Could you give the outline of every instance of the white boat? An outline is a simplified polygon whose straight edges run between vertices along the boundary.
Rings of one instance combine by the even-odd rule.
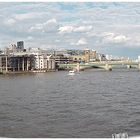
[[[75,71],[73,70],[69,71],[69,74],[67,75],[75,75]]]

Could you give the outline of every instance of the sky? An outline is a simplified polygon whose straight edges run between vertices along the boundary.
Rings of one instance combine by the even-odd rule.
[[[137,57],[140,53],[140,3],[136,2],[132,3],[128,2],[123,3],[121,2],[89,2],[72,2],[65,3],[67,2],[18,2],[4,3],[0,2],[0,48],[3,48],[7,46],[12,43],[16,43],[17,41],[24,40],[26,48],[31,47],[39,47],[45,49],[82,49],[87,48],[97,50],[97,52],[119,56]]]

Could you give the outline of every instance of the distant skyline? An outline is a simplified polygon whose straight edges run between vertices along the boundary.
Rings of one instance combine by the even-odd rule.
[[[28,3],[24,2],[20,2],[4,3],[0,2],[0,48],[3,48],[7,46],[11,43],[15,43],[21,40],[25,41],[25,47],[30,47],[51,48],[78,49],[82,49],[87,48],[94,49],[102,53],[115,55],[122,56],[137,57],[137,55],[140,55],[140,3],[136,2],[132,3],[108,2],[110,3],[104,2],[90,2],[92,3],[86,2],[73,2],[69,3],[57,2],[53,3],[45,2],[30,2]]]

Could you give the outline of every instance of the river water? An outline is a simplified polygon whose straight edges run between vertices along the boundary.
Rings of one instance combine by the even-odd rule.
[[[111,137],[115,133],[122,133],[127,132],[129,137],[134,136],[140,136],[140,71],[132,69],[128,70],[121,69],[117,69],[110,72],[109,71],[92,69],[93,70],[87,70],[73,76],[69,76],[67,71],[32,74],[6,75],[1,75],[0,78],[0,137],[13,137],[54,138],[58,137],[59,138],[73,138],[77,137],[86,138],[90,137],[92,138],[101,137],[99,138]]]

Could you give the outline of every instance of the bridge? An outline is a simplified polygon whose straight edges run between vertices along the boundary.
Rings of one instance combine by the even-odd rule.
[[[108,61],[94,62],[79,64],[80,63],[65,64],[59,64],[59,68],[62,69],[78,69],[80,70],[94,68],[99,68],[107,70],[111,70],[116,67],[117,69],[117,67],[132,68],[136,68],[140,69],[140,62],[135,62],[137,61],[128,60],[130,61]]]

